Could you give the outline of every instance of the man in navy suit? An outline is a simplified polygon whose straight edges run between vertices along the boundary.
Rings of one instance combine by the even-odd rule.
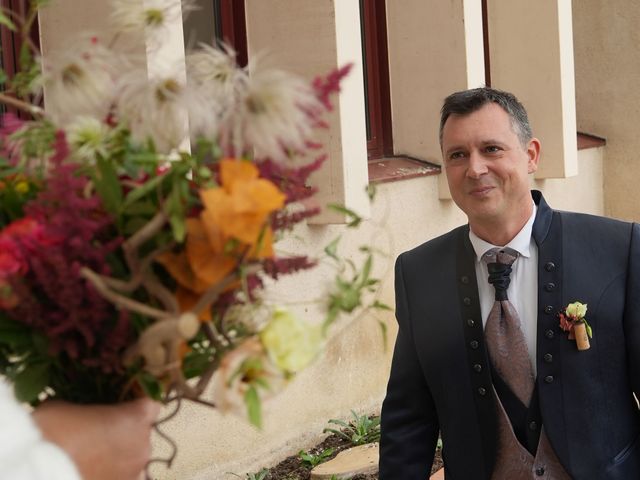
[[[444,166],[453,200],[466,213],[469,223],[400,255],[396,263],[396,315],[399,326],[386,398],[383,404],[380,473],[381,480],[427,480],[440,432],[447,480],[509,480],[532,479],[625,480],[640,479],[640,414],[635,396],[640,392],[640,230],[638,225],[589,215],[551,210],[540,193],[529,189],[529,175],[537,169],[541,144],[533,135],[524,108],[512,94],[487,87],[454,93],[446,99],[441,113],[440,138]],[[494,300],[493,287],[487,283],[487,267],[480,258],[493,247],[509,247],[517,252],[507,296],[516,309],[536,381],[530,403],[518,401],[489,358],[483,328]],[[559,313],[576,300],[587,305],[586,319],[592,327],[591,349],[581,351],[560,326]]]

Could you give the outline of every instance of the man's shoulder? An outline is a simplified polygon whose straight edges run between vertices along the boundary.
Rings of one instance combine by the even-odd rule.
[[[634,224],[630,222],[618,219],[585,213],[564,211],[557,210],[556,212],[561,216],[564,230],[570,232],[574,229],[595,229],[598,231],[604,231],[608,233],[613,233],[618,232],[621,234],[626,234],[631,230]]]

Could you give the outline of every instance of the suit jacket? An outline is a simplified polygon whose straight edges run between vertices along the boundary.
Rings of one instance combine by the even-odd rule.
[[[545,431],[562,464],[572,477],[579,480],[640,480],[640,413],[632,392],[640,393],[640,226],[590,215],[553,211],[537,191],[532,194],[538,207],[532,235],[538,247],[537,389]],[[468,237],[469,226],[462,226],[399,256],[396,263],[396,315],[399,326],[386,398],[383,403],[380,472],[381,480],[427,480],[430,471],[439,430],[442,436],[446,479],[451,480],[490,480],[496,455],[496,420],[491,371],[484,339],[474,262],[476,257]],[[590,350],[580,351],[559,327],[558,312],[574,300],[588,304],[587,319],[594,330]]]

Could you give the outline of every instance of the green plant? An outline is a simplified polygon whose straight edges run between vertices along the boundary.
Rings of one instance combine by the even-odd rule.
[[[269,470],[265,468],[264,468],[259,471],[260,472],[254,473],[250,473],[246,474],[246,479],[249,480],[265,480],[269,472]]]
[[[304,466],[310,469],[318,465],[328,459],[334,452],[334,448],[323,449],[320,453],[315,454],[301,450],[298,454],[301,459]]]
[[[264,468],[259,471],[260,472],[253,473],[249,473],[245,474],[245,479],[248,480],[266,480],[269,470],[265,468]],[[241,476],[235,473],[231,472],[226,472],[228,473],[235,476],[235,477],[242,478]]]
[[[330,419],[328,423],[340,426],[343,430],[339,430],[332,428],[325,428],[322,433],[332,433],[348,441],[354,445],[361,445],[379,441],[380,437],[380,417],[370,417],[367,415],[359,415],[352,409],[353,420],[349,423],[336,419]]]

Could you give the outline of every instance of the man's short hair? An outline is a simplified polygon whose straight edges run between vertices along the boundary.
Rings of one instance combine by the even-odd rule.
[[[488,87],[481,87],[473,89],[456,92],[448,96],[445,100],[441,110],[441,116],[439,134],[440,145],[442,146],[443,134],[444,125],[451,114],[467,115],[478,110],[487,104],[492,103],[496,103],[510,116],[513,129],[523,146],[526,147],[527,143],[533,136],[527,113],[524,107],[513,94]]]

